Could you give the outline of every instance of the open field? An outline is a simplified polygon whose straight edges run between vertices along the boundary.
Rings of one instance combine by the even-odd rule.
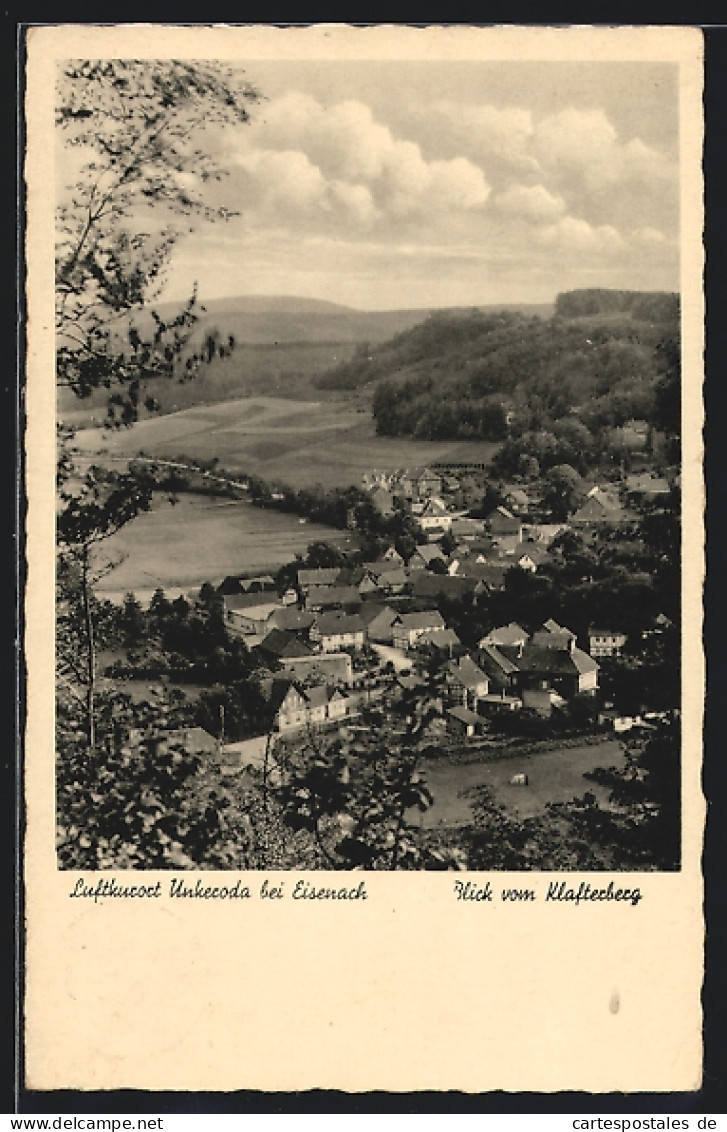
[[[463,792],[479,786],[486,786],[491,790],[494,800],[522,818],[531,817],[543,811],[549,803],[566,802],[591,791],[601,805],[607,801],[608,790],[584,779],[583,774],[598,767],[621,766],[625,760],[620,742],[611,740],[591,745],[538,752],[487,762],[456,764],[445,761],[428,761],[426,765],[426,781],[436,801],[424,816],[423,825],[430,828],[468,824],[472,821],[471,798],[463,796]],[[510,779],[521,772],[528,775],[529,784],[525,787],[510,786]]]
[[[97,563],[120,562],[95,587],[99,595],[110,600],[120,600],[126,592],[132,591],[145,598],[158,587],[187,589],[198,588],[204,580],[218,581],[228,574],[261,572],[276,568],[292,559],[296,553],[304,553],[309,543],[320,540],[341,544],[349,537],[345,532],[317,524],[300,522],[296,516],[258,508],[244,501],[218,500],[208,496],[183,495],[174,506],[163,496],[156,498],[150,512],[140,515],[99,547]]]
[[[318,483],[328,487],[358,484],[365,472],[423,465],[441,461],[489,462],[498,445],[480,441],[421,441],[377,436],[370,415],[343,402],[292,401],[273,397],[253,397],[190,409],[137,423],[130,429],[109,433],[97,428],[79,430],[75,444],[85,453],[99,453],[118,458],[144,454],[159,458],[171,458],[182,455],[200,459],[217,458],[222,466],[238,474],[257,474],[268,480],[283,482],[296,486],[308,486]]]

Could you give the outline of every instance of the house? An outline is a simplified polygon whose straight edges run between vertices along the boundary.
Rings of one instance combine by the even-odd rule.
[[[592,627],[588,629],[589,643],[589,652],[592,657],[609,657],[620,656],[627,639],[626,635],[620,631],[616,630]]]
[[[246,593],[275,592],[276,588],[276,584],[274,578],[269,575],[260,575],[247,578],[241,577],[239,581],[242,591]]]
[[[311,640],[319,642],[323,652],[331,652],[346,648],[362,648],[365,640],[367,626],[359,614],[350,615],[335,613],[328,613],[319,615],[310,632]]]
[[[513,683],[519,691],[528,688],[551,689],[566,697],[578,694],[595,692],[598,685],[598,665],[595,660],[576,646],[574,633],[550,620],[524,645],[502,645],[497,647],[497,652],[504,656],[516,667],[517,673]],[[489,650],[495,646],[487,646]]]
[[[670,487],[668,481],[664,478],[656,475],[651,472],[646,471],[626,476],[624,483],[625,490],[627,494],[636,498],[653,499],[670,494]]]
[[[220,751],[223,766],[228,772],[234,769],[238,772],[246,768],[253,768],[259,771],[268,770],[269,778],[276,782],[280,780],[276,763],[272,755],[274,744],[273,736],[269,734],[254,737],[249,739],[232,743],[222,744]]]
[[[445,668],[445,678],[450,696],[464,706],[476,711],[479,699],[489,693],[489,681],[487,675],[467,654],[458,660],[451,660]]]
[[[242,594],[223,595],[223,614],[225,622],[231,630],[244,634],[253,635],[263,633],[274,624],[275,615],[283,608],[276,596],[272,602],[269,593]]]
[[[425,503],[417,517],[417,521],[421,529],[426,532],[432,532],[439,531],[443,533],[451,528],[453,517],[441,500],[431,496]]]
[[[362,581],[359,585],[359,592],[363,594],[379,591],[383,593],[392,594],[402,593],[409,579],[409,574],[405,567],[389,561],[378,561],[364,564]]]
[[[314,613],[301,611],[295,607],[288,606],[279,609],[272,615],[271,622],[275,628],[291,631],[299,635],[305,636],[313,625],[315,618]]]
[[[483,733],[487,726],[486,719],[464,706],[457,706],[448,710],[446,714],[447,731],[459,738],[471,738]]]
[[[536,647],[549,648],[572,651],[575,646],[576,636],[572,631],[560,625],[551,618],[544,623],[542,627],[533,634],[530,640],[530,644]]]
[[[467,597],[473,598],[477,592],[477,579],[474,578],[436,574],[425,571],[415,573],[412,578],[411,587],[412,596],[419,601],[435,601],[441,596],[455,600]]]
[[[419,498],[427,498],[433,495],[438,495],[442,490],[442,477],[428,468],[424,468],[416,478],[416,487]]]
[[[487,522],[492,535],[498,538],[502,536],[514,536],[518,542],[522,539],[522,520],[503,506],[499,506],[487,516]]]
[[[493,645],[498,646],[503,645],[520,646],[524,647],[529,639],[529,635],[520,625],[515,622],[510,622],[509,624],[493,629],[480,640],[479,647],[483,648],[488,645]]]
[[[453,537],[457,539],[466,541],[475,539],[483,535],[485,530],[484,520],[472,518],[467,516],[453,516],[450,527],[450,531]]]
[[[307,687],[293,681],[283,680],[274,683],[271,707],[273,714],[273,725],[280,734],[284,734],[303,730],[309,727],[321,727],[345,718],[349,714],[350,702],[347,696],[339,689],[333,689],[324,683]]]
[[[504,653],[499,646],[487,643],[479,647],[477,653],[478,665],[487,676],[491,689],[504,694],[512,695],[517,691],[519,674],[516,662]]]
[[[509,562],[487,562],[481,564],[475,561],[465,560],[460,562],[458,570],[457,577],[461,577],[475,583],[480,583],[481,590],[476,592],[499,590],[504,587],[506,574],[513,564]]]
[[[312,588],[331,587],[337,583],[340,572],[340,567],[333,568],[301,569],[297,572],[297,581],[299,592],[304,595]]]
[[[515,544],[511,553],[513,564],[529,572],[536,572],[541,565],[548,560],[548,552],[546,548],[534,540],[526,539]]]
[[[421,636],[428,631],[446,628],[444,620],[438,610],[426,610],[418,612],[399,614],[392,623],[392,642],[395,647],[406,649],[410,649],[414,647]]]
[[[305,597],[305,609],[312,612],[336,609],[350,608],[357,609],[361,602],[361,594],[356,586],[328,586],[312,587],[307,590]]]
[[[584,526],[590,526],[595,524],[608,523],[614,524],[623,522],[627,517],[619,502],[599,487],[594,487],[589,493],[585,502],[571,517],[570,522],[573,527]]]
[[[363,603],[360,613],[360,616],[366,627],[366,638],[374,643],[391,644],[392,640],[392,626],[397,616],[397,612],[389,606],[371,602]]]
[[[455,651],[462,649],[461,642],[455,631],[449,628],[444,629],[426,630],[419,638],[416,644],[417,649],[424,649],[429,648],[438,651],[445,652],[451,657]]]
[[[314,650],[309,645],[293,632],[276,628],[271,630],[257,647],[257,652],[265,663],[278,663],[285,658],[303,657],[312,655]]]
[[[440,547],[435,544],[426,544],[417,547],[408,561],[408,568],[411,570],[420,570],[427,569],[434,561],[440,561],[446,568],[446,558]]]
[[[404,559],[392,544],[382,554],[382,559],[396,567],[403,567],[405,563]]]

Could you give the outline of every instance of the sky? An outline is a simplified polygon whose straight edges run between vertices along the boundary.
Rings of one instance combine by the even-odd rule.
[[[586,286],[677,291],[679,283],[678,69],[670,63],[406,61],[357,60],[253,61],[244,67],[245,76],[263,95],[248,124],[204,137],[226,172],[214,199],[241,214],[226,223],[202,225],[177,247],[165,298],[185,298],[196,280],[201,300],[238,295],[295,295],[329,300],[368,310],[551,301],[558,292]]]

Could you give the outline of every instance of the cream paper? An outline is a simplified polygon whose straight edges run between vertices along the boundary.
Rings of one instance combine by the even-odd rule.
[[[700,869],[704,806],[700,785],[703,664],[700,638],[703,559],[702,401],[702,326],[701,33],[690,28],[369,28],[175,27],[127,26],[48,26],[29,30],[26,109],[28,210],[27,535],[26,653],[28,669],[25,787],[28,811],[24,869],[27,903],[26,1085],[32,1089],[297,1090],[326,1087],[347,1090],[669,1091],[697,1089],[701,1084],[702,881]],[[286,898],[275,902],[257,897],[264,874],[93,874],[83,878],[89,885],[111,875],[121,884],[162,884],[160,899],[92,901],[70,898],[80,874],[57,871],[55,854],[53,700],[55,398],[53,317],[54,173],[53,109],[55,60],[122,56],[241,60],[435,60],[455,68],[463,60],[665,61],[679,67],[684,443],[683,868],[676,874],[493,874],[464,877],[494,889],[493,902],[456,901],[453,873],[352,874],[352,886],[365,876],[366,900],[329,904],[290,898],[298,873],[268,877],[285,886]],[[642,901],[580,905],[545,902],[547,884],[558,879],[641,888]],[[170,875],[222,886],[240,879],[252,892],[251,900],[180,900],[168,896]],[[532,904],[504,904],[498,894],[509,886],[535,890]],[[325,884],[327,873],[307,877]]]

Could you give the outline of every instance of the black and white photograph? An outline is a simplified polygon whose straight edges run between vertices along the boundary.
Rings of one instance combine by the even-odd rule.
[[[681,865],[681,446],[679,64],[655,61],[244,60],[87,57],[55,63],[57,479],[56,714],[57,863],[60,869],[675,871]]]
[[[695,1091],[702,1074],[703,897],[703,375],[702,36],[696,28],[150,26],[35,26],[27,34],[27,304],[24,773],[25,1073],[29,1090],[303,1091]]]

